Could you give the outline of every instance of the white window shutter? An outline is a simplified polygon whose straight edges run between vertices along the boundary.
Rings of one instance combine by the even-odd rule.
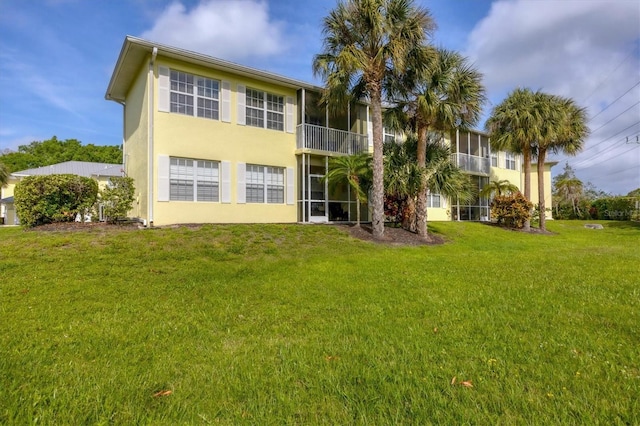
[[[286,172],[286,183],[287,189],[286,198],[286,202],[288,205],[292,205],[295,203],[294,196],[294,169],[291,167],[287,167]]]
[[[237,163],[237,204],[246,204],[246,163]]]
[[[242,85],[238,84],[237,87],[237,124],[244,125],[246,124],[246,87]]]
[[[170,72],[169,68],[160,66],[158,69],[158,111],[165,112],[170,112]]]
[[[289,133],[294,133],[295,128],[294,117],[294,112],[293,97],[286,97],[286,132]]]
[[[157,183],[157,201],[169,201],[170,195],[170,157],[166,155],[158,155],[157,164],[157,174],[158,178]]]
[[[226,81],[222,81],[221,106],[221,122],[231,122],[231,114],[230,110],[231,106],[230,91],[230,86],[231,88],[230,82]]]
[[[231,203],[231,163],[228,161],[221,161],[221,203]]]

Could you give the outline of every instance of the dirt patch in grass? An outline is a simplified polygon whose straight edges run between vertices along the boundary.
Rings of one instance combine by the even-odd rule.
[[[385,227],[384,233],[382,239],[377,239],[373,237],[371,224],[364,224],[359,227],[352,225],[337,225],[338,229],[348,233],[354,238],[366,241],[389,245],[406,246],[435,245],[442,244],[446,241],[442,237],[432,234],[428,234],[426,238],[422,238],[418,234],[411,232],[399,227]]]

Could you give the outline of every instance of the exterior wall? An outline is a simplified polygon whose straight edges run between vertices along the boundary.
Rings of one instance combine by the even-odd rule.
[[[135,180],[136,197],[132,209],[129,213],[129,216],[147,219],[148,205],[148,134],[149,117],[148,110],[148,67],[145,63],[141,68],[137,77],[127,95],[124,116],[125,123],[124,130],[125,174]]]
[[[0,217],[4,218],[4,225],[15,225],[19,224],[18,218],[15,213],[15,204],[11,203],[4,204],[4,203],[0,205]],[[0,188],[0,199],[10,197],[14,195],[15,186],[20,180],[15,178],[10,175],[7,183],[4,187]]]
[[[547,210],[545,213],[545,219],[553,219],[552,214],[552,188],[551,181],[552,183],[551,170],[552,164],[545,164],[544,173],[544,196],[545,206]],[[539,204],[538,183],[538,176],[536,164],[532,164],[531,183],[531,202],[535,205]]]
[[[296,118],[296,90],[198,66],[158,57],[156,70],[154,126],[154,226],[177,223],[240,223],[297,222],[297,203],[287,204],[257,204],[251,203],[241,204],[237,202],[238,164],[243,163],[294,169],[294,194],[297,194],[296,164],[296,134],[292,133],[237,124],[237,84],[260,90],[294,99],[294,124],[298,122]],[[158,201],[158,157],[162,155],[194,159],[230,162],[231,178],[231,203],[211,202]],[[227,123],[222,121],[158,111],[158,65],[192,74],[231,83],[230,109],[231,122]]]

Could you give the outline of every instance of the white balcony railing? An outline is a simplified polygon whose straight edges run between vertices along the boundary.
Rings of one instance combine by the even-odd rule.
[[[490,158],[486,158],[467,154],[459,153],[452,153],[452,161],[460,168],[465,171],[475,173],[479,173],[489,175],[490,173]]]
[[[297,126],[297,149],[306,149],[344,154],[356,154],[368,151],[368,136],[345,131],[309,124],[302,124]]]

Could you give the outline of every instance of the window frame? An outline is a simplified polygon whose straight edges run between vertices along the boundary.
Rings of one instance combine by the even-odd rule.
[[[262,128],[279,131],[285,131],[286,100],[285,96],[260,90],[250,87],[245,87],[245,125],[253,127]]]
[[[219,80],[197,75],[174,69],[169,69],[169,112],[184,115],[220,121],[221,109],[221,81]],[[181,105],[185,110],[181,111]]]
[[[512,170],[517,170],[517,167],[516,156],[514,153],[506,152],[505,159],[505,169]]]
[[[246,173],[245,178],[245,200],[247,204],[285,204],[286,200],[286,186],[285,177],[286,171],[284,167],[271,166],[254,164],[245,164]]]
[[[429,192],[427,195],[427,207],[430,208],[442,208],[443,204],[442,203],[442,198],[441,194]],[[434,200],[437,198],[438,202],[436,207],[434,204]]]
[[[181,201],[203,203],[219,203],[221,200],[221,161],[197,159],[171,156],[169,159],[169,201]],[[211,194],[201,191],[202,188],[211,188]],[[184,168],[181,173],[176,173],[175,167]],[[180,191],[180,186],[175,189],[174,185],[181,185],[187,190]],[[176,181],[182,181],[179,183],[173,183]],[[211,173],[206,171],[211,169]]]

